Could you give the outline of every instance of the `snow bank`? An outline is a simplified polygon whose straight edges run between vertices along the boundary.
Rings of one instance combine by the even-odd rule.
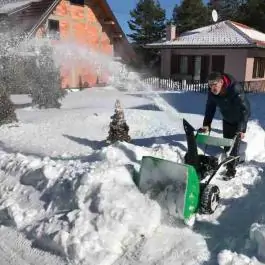
[[[51,265],[49,264],[58,265],[67,265],[66,261],[59,257],[37,249],[36,248],[32,248],[31,241],[26,239],[23,233],[18,232],[11,227],[4,226],[0,226],[0,260],[1,265],[27,265],[31,264],[46,265]]]
[[[257,250],[257,255],[264,263],[265,261],[265,225],[263,224],[261,224],[255,223],[251,225],[250,232],[250,238]]]
[[[162,226],[158,228],[151,238],[137,249],[133,252],[137,257],[137,262],[133,263],[129,258],[126,263],[118,263],[118,265],[123,264],[154,265],[152,264],[161,265],[176,265],[180,264],[191,265],[206,264],[210,257],[210,253],[208,249],[205,241],[202,235],[198,234],[193,231],[178,224],[177,227]]]
[[[0,152],[0,197],[2,202],[0,208],[0,223],[6,226],[13,226],[24,233],[33,243],[36,247],[71,260],[76,264],[124,264],[123,260],[129,248],[140,242],[144,242],[143,246],[144,252],[140,258],[139,264],[153,264],[161,259],[169,264],[175,264],[176,259],[185,260],[185,264],[199,264],[209,259],[209,252],[202,235],[194,233],[188,229],[170,227],[174,224],[164,224],[167,220],[159,204],[138,191],[132,179],[133,167],[139,169],[139,163],[143,155],[152,155],[178,162],[182,160],[179,152],[175,152],[169,145],[154,144],[151,148],[140,147],[127,143],[118,143],[112,145],[96,151],[89,156],[88,162],[74,161],[54,161],[48,157],[42,158],[11,153]],[[180,245],[186,248],[185,252],[176,251]],[[194,243],[189,246],[190,239]],[[195,243],[198,248],[193,248]],[[151,260],[147,256],[152,256]]]
[[[72,161],[65,163],[61,161],[54,162],[47,157],[43,159],[32,157],[26,157],[20,154],[8,154],[4,152],[0,152],[0,197],[2,201],[0,208],[0,222],[6,225],[13,225],[26,233],[27,237],[34,241],[37,246],[41,248],[69,258],[78,264],[111,264],[121,255],[128,245],[143,237],[150,235],[160,223],[161,214],[160,208],[156,202],[149,199],[138,191],[132,179],[132,167],[127,166],[128,162],[135,163],[140,157],[135,156],[135,161],[131,162],[131,157],[126,157],[126,152],[122,151],[117,152],[118,147],[127,149],[134,156],[134,151],[129,149],[129,145],[119,145],[103,148],[102,152],[97,152],[97,157],[101,159],[93,163],[84,163]]]
[[[99,89],[94,91],[86,89],[79,92],[66,94],[61,110],[40,110],[25,108],[30,102],[28,97],[13,96],[13,100],[20,108],[16,110],[20,121],[16,124],[0,126],[0,145],[6,152],[0,152],[0,224],[17,228],[31,240],[35,246],[70,259],[78,264],[98,264],[102,265],[137,264],[143,265],[164,264],[205,264],[213,258],[217,262],[217,253],[220,265],[235,265],[258,264],[256,260],[241,250],[240,245],[245,243],[247,232],[251,225],[251,245],[258,248],[253,255],[262,254],[263,242],[263,227],[255,225],[265,210],[262,206],[264,189],[262,184],[265,155],[264,149],[265,135],[262,128],[263,110],[257,110],[257,120],[250,120],[245,142],[247,142],[246,157],[247,163],[239,165],[237,177],[226,183],[219,178],[213,179],[220,188],[222,196],[221,205],[213,215],[208,216],[198,215],[197,222],[202,228],[195,231],[185,228],[167,216],[159,204],[139,192],[131,180],[132,167],[138,170],[143,155],[149,155],[174,161],[181,162],[186,148],[186,141],[181,118],[185,117],[196,129],[202,124],[206,95],[195,93],[163,93],[163,99],[159,98],[157,93],[124,93],[114,90]],[[104,145],[115,100],[120,98],[125,110],[125,114],[134,144],[119,143],[109,146]],[[221,121],[217,118],[213,124],[217,135],[220,135]],[[38,154],[48,157],[26,156],[14,152],[22,152],[26,154]],[[239,245],[235,250],[232,244],[226,244],[229,239]],[[244,224],[238,224],[238,215]],[[124,253],[129,253],[129,261]],[[54,160],[49,158],[54,155]]]
[[[262,265],[255,257],[251,258],[248,257],[242,254],[239,254],[235,252],[233,252],[229,250],[225,250],[218,254],[218,261],[219,265]]]

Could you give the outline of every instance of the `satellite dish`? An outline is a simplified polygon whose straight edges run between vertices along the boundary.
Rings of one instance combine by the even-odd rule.
[[[212,18],[214,22],[217,22],[218,18],[218,14],[216,10],[214,8],[212,11]]]

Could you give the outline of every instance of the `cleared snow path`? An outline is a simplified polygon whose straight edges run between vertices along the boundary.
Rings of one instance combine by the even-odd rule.
[[[265,177],[264,171],[265,167],[264,163],[251,162],[240,166],[238,170],[238,176],[233,180],[219,186],[223,195],[221,202],[221,206],[215,214],[210,217],[201,218],[201,220],[198,220],[193,230],[203,235],[206,241],[209,250],[211,254],[211,259],[204,265],[227,264],[235,264],[233,263],[223,263],[222,260],[229,261],[234,253],[240,254],[245,256],[245,259],[249,258],[248,264],[261,264],[252,256],[256,256],[256,252],[254,244],[251,241],[249,235],[251,225],[256,222],[264,222],[265,203],[264,203]]]
[[[171,227],[164,225],[160,226],[150,237],[138,241],[135,245],[130,247],[113,265],[128,265],[126,264],[135,265],[165,265],[163,264],[172,265],[180,264],[191,265],[204,264],[209,258],[210,254],[205,243],[202,236],[193,232],[192,230],[178,223],[178,226]]]
[[[0,265],[36,265],[34,264],[42,265],[63,265],[67,264],[62,261],[62,260],[55,256],[49,255],[51,254],[36,249],[31,247],[31,242],[25,238],[22,234],[17,232],[10,227],[0,226]]]

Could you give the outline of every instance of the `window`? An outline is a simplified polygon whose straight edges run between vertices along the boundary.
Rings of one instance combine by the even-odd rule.
[[[188,56],[181,56],[180,59],[180,74],[188,74]]]
[[[252,77],[255,78],[262,78],[264,77],[265,69],[265,58],[261,58],[261,57],[259,58],[258,57],[254,58],[253,72]]]
[[[212,71],[220,72],[224,72],[225,62],[225,56],[219,55],[213,55],[212,58]]]
[[[210,68],[210,57],[209,55],[205,55],[201,57],[201,82],[207,82],[208,77]]]
[[[84,5],[84,0],[70,0],[70,2],[71,4]]]
[[[48,20],[48,33],[49,37],[51,37],[53,39],[59,39],[60,35],[59,22],[58,20]]]
[[[180,59],[180,55],[174,54],[172,54],[171,61],[171,75],[174,75],[179,73]]]
[[[171,74],[189,75],[193,76],[194,72],[195,56],[191,55],[181,55],[173,54],[171,60]]]
[[[201,78],[201,65],[202,57],[200,56],[195,56],[194,59],[194,80],[200,80]]]

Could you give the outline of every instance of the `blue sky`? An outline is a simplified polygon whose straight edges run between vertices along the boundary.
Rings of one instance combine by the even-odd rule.
[[[130,32],[127,21],[131,19],[129,14],[130,10],[134,9],[138,0],[107,0],[111,8],[118,20],[121,26],[126,34]],[[160,0],[160,3],[163,8],[167,10],[166,11],[167,18],[169,18],[172,16],[172,12],[175,5],[180,3],[180,0]],[[209,2],[205,0],[204,0],[204,2]]]

